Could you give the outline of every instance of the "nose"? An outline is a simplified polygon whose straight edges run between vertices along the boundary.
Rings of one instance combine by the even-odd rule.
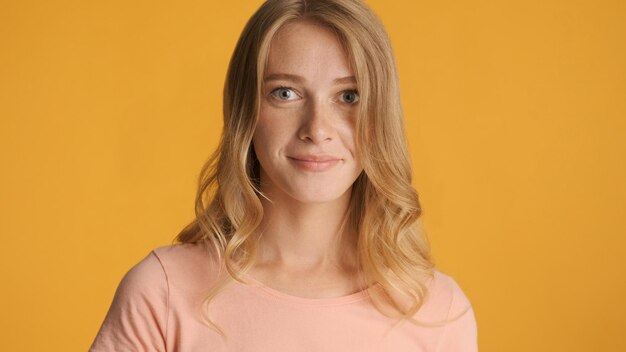
[[[333,112],[329,102],[325,102],[321,99],[313,99],[308,101],[305,105],[303,116],[303,121],[298,132],[298,135],[301,140],[316,144],[319,144],[331,141],[334,137],[335,131],[334,127],[332,123],[333,119]]]

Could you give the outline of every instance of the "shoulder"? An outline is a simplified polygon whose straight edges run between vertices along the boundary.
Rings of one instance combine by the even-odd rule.
[[[209,259],[213,257],[209,246],[203,243],[180,243],[171,245],[161,246],[153,249],[152,252],[164,266],[172,267],[177,266],[181,268],[190,268],[195,266],[198,264],[207,264]]]
[[[166,274],[157,256],[152,251],[128,270],[121,280],[116,290],[111,304],[98,333],[89,351],[132,350],[137,350],[142,346],[149,346],[149,350],[162,351],[165,343],[164,338],[167,328],[169,291]]]
[[[428,283],[429,291],[425,300],[423,307],[425,311],[422,316],[426,316],[432,321],[444,322],[444,331],[439,343],[438,351],[477,351],[477,328],[476,321],[472,304],[470,300],[456,280],[449,275],[438,270],[435,270],[432,280]]]
[[[442,308],[453,315],[455,313],[459,313],[459,311],[465,311],[472,307],[470,300],[456,280],[451,276],[439,270],[435,270],[433,279],[430,285],[430,298]]]
[[[185,244],[177,244],[154,248],[144,257],[130,268],[123,277],[118,287],[116,295],[123,295],[132,294],[135,296],[141,296],[143,291],[153,293],[167,288],[170,274],[174,274],[179,271],[184,271],[188,268],[193,268],[198,260],[198,250],[195,245]]]
[[[130,268],[119,284],[116,294],[121,299],[129,300],[136,299],[150,299],[154,301],[166,301],[170,298],[172,291],[194,292],[205,288],[204,286],[211,282],[213,277],[217,274],[216,261],[207,244],[196,244],[186,243],[162,246],[154,248],[142,259]]]
[[[157,258],[167,278],[170,289],[189,293],[207,289],[217,276],[219,270],[217,257],[214,250],[211,245],[201,242],[199,243],[190,243],[176,244],[158,247],[152,250],[152,254]]]
[[[186,283],[195,283],[207,280],[195,280],[201,276],[205,278],[210,269],[208,253],[205,252],[206,246],[193,244],[176,244],[154,248],[142,259],[131,267],[122,278],[115,293],[114,304],[119,305],[136,305],[140,302],[145,305],[157,305],[166,308],[169,304],[170,292],[173,285],[180,285]]]
[[[116,299],[125,299],[137,297],[152,297],[156,298],[158,293],[162,298],[167,291],[167,279],[163,267],[158,258],[152,251],[142,259],[131,267],[122,278],[117,288],[115,295]]]
[[[456,280],[449,275],[439,270],[435,269],[432,276],[427,279],[426,284],[427,291],[422,306],[418,312],[416,318],[431,321],[436,321],[445,320],[447,316],[459,311],[467,310],[468,307],[471,307],[471,303],[463,290]]]
[[[213,271],[206,245],[186,244],[176,244],[155,248],[126,272],[118,286],[104,321],[89,351],[132,350],[147,350],[161,351],[165,350],[169,316],[183,304],[186,298],[199,292],[207,282],[207,275]]]

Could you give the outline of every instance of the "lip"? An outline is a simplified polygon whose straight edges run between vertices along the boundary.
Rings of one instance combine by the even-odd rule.
[[[309,154],[307,155],[300,155],[288,156],[289,158],[301,161],[316,162],[325,162],[329,161],[340,160],[341,158],[326,154]]]
[[[288,159],[292,161],[297,167],[310,171],[314,171],[319,172],[326,171],[331,169],[339,163],[343,159],[330,155],[299,155],[297,156],[288,156]]]

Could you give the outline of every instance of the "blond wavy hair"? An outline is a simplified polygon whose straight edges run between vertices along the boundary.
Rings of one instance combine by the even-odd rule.
[[[418,196],[411,184],[412,172],[405,138],[397,72],[390,41],[379,19],[363,2],[355,0],[267,0],[251,17],[238,40],[228,68],[223,97],[223,129],[219,145],[201,170],[195,208],[196,218],[179,233],[175,240],[182,243],[204,242],[214,248],[217,258],[228,274],[220,270],[220,278],[205,299],[203,316],[209,324],[224,336],[224,332],[209,319],[208,304],[233,279],[244,282],[240,275],[253,266],[257,248],[257,239],[254,235],[263,217],[259,186],[259,164],[251,144],[259,112],[262,83],[271,40],[282,26],[293,21],[310,20],[334,30],[344,47],[356,78],[360,99],[356,130],[356,149],[364,169],[353,185],[345,224],[357,233],[357,264],[375,308],[387,316],[426,325],[434,324],[417,320],[413,317],[422,305],[427,292],[427,280],[434,277],[434,266],[428,241],[418,222],[421,212]]]

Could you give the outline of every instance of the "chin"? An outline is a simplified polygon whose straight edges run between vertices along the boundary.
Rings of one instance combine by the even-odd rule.
[[[297,189],[292,189],[288,194],[294,199],[302,203],[313,204],[320,204],[333,202],[338,200],[344,196],[350,191],[351,187],[344,189],[333,188],[321,186],[315,189],[307,190],[306,187]]]

